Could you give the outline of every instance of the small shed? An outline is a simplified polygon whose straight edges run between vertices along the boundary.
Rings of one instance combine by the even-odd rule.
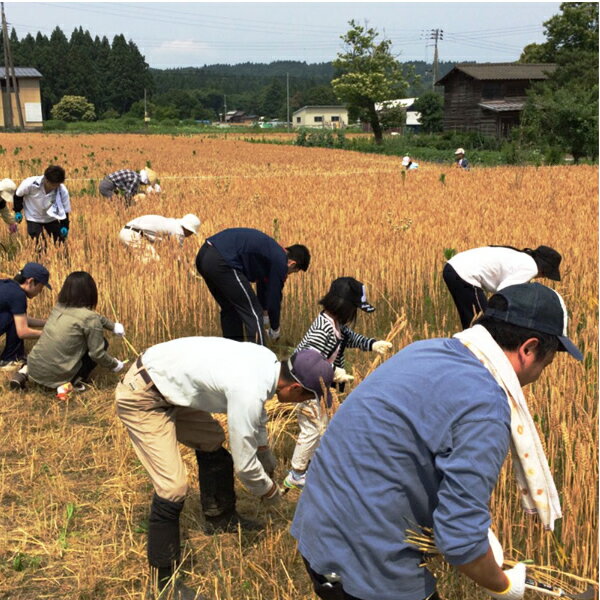
[[[42,128],[43,122],[40,83],[42,76],[40,72],[34,68],[22,67],[15,67],[15,73],[25,128]],[[6,127],[9,120],[9,110],[7,101],[7,81],[4,67],[0,67],[0,84],[1,88],[0,99],[0,127]],[[16,95],[13,89],[11,80],[11,101],[13,126],[17,126],[19,122]]]
[[[308,105],[294,111],[292,118],[292,125],[294,128],[305,127],[330,128],[330,129],[345,128],[348,124],[348,109],[342,106]]]
[[[545,80],[556,68],[556,64],[536,63],[462,63],[454,66],[452,70],[435,83],[444,87],[444,130],[476,131],[489,136],[506,137],[512,128],[519,124],[521,113],[525,105],[527,89],[535,82]]]

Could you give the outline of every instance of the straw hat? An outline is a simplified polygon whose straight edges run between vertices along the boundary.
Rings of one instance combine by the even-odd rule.
[[[465,150],[462,148],[458,148],[455,152],[454,154],[456,155],[463,154],[463,155],[465,154]]]
[[[157,174],[153,170],[149,168],[145,168],[140,171],[140,175],[143,183],[153,185],[157,182]]]
[[[179,220],[181,227],[191,232],[197,236],[201,223],[200,219],[196,215],[192,214],[187,214]]]
[[[4,200],[8,202],[13,202],[13,197],[15,190],[16,192],[17,187],[14,181],[10,179],[6,178],[0,181],[0,197]]]

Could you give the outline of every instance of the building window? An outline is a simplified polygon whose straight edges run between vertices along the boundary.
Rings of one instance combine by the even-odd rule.
[[[319,123],[323,122],[323,117],[321,116],[314,116],[314,121],[315,123]]]
[[[500,82],[491,81],[489,82],[485,82],[482,87],[482,99],[498,99],[503,98],[503,94],[502,85]]]
[[[301,117],[296,117],[296,121],[297,123],[301,123]]]
[[[340,121],[340,117],[338,116],[332,116],[331,119],[332,122],[338,122]]]

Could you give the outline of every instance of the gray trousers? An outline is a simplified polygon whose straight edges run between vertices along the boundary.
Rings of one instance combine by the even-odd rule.
[[[112,198],[115,188],[114,183],[106,177],[99,183],[99,191],[101,195],[107,198]]]

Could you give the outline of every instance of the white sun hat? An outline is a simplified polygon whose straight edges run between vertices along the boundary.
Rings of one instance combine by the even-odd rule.
[[[201,221],[196,215],[192,214],[187,214],[179,220],[180,225],[185,229],[191,232],[197,236],[199,229],[201,225]]]
[[[465,154],[465,150],[463,148],[459,148],[455,151],[455,155],[461,154]]]
[[[402,162],[402,166],[408,166],[411,161],[409,156],[407,155],[403,157]]]
[[[9,202],[13,202],[13,195],[17,188],[17,187],[14,181],[8,178],[0,180],[0,197],[4,200]]]

